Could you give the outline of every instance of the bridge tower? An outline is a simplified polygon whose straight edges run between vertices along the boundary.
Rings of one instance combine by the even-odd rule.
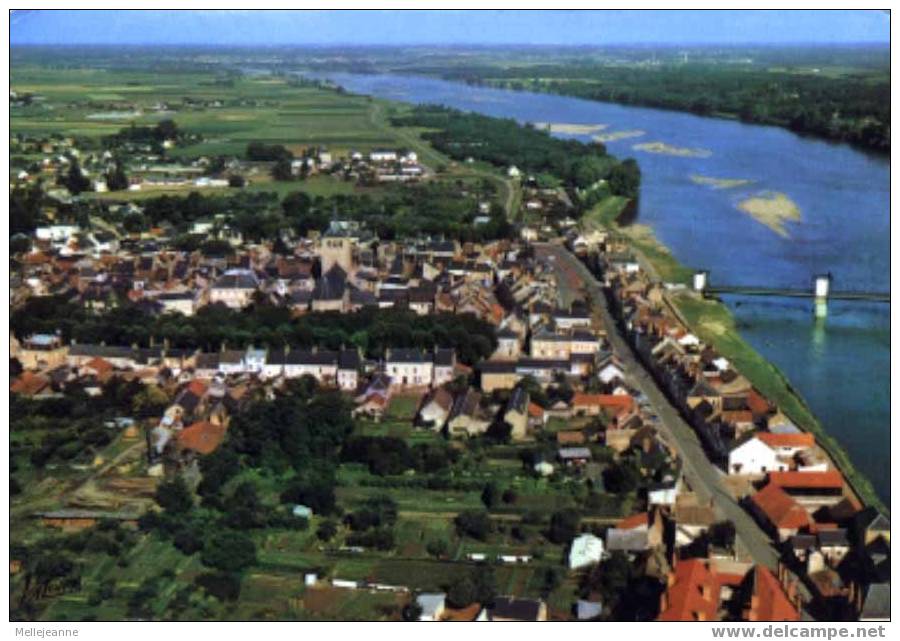
[[[825,318],[827,315],[827,301],[833,276],[829,273],[825,274],[816,275],[814,279],[814,296],[815,318]]]
[[[708,282],[709,272],[705,270],[698,270],[693,273],[692,287],[695,292],[703,294],[706,289]]]

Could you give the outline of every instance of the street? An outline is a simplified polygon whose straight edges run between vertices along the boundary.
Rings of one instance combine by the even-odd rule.
[[[707,457],[695,432],[666,397],[655,381],[637,359],[633,351],[619,330],[609,310],[605,295],[600,285],[584,265],[564,247],[547,244],[535,245],[537,256],[556,256],[549,263],[554,268],[576,273],[581,279],[607,330],[607,336],[614,354],[621,360],[632,383],[646,396],[659,417],[662,431],[678,449],[684,462],[684,479],[702,502],[712,500],[720,516],[733,522],[736,530],[738,545],[753,561],[775,570],[778,562],[778,554],[772,546],[768,536],[748,513],[735,501],[724,482],[724,475]]]

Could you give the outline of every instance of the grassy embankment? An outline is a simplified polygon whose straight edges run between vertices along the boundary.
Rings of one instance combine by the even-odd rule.
[[[599,227],[604,227],[625,238],[637,251],[657,276],[664,281],[678,283],[689,283],[691,276],[691,270],[679,263],[667,248],[657,240],[651,228],[645,225],[618,225],[617,221],[630,201],[626,197],[612,195],[603,199],[583,216],[582,225],[587,230]]]

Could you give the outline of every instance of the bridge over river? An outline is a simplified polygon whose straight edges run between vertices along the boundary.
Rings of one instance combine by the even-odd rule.
[[[693,277],[693,289],[698,292],[710,295],[729,295],[798,298],[809,298],[814,299],[816,306],[816,316],[825,316],[828,300],[855,301],[890,303],[890,292],[853,291],[835,291],[831,289],[832,278],[830,274],[814,276],[813,286],[807,289],[770,287],[766,286],[750,286],[714,285],[709,283],[709,271],[696,271]]]

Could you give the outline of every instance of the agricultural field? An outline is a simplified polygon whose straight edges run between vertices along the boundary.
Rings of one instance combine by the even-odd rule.
[[[291,84],[285,79],[236,77],[225,80],[197,73],[149,73],[85,69],[58,71],[50,69],[16,67],[11,76],[11,89],[20,93],[31,93],[45,98],[32,106],[12,108],[11,127],[13,132],[40,134],[62,133],[74,136],[98,137],[112,134],[131,124],[150,125],[166,118],[175,119],[180,128],[201,134],[204,142],[172,151],[175,156],[195,157],[199,155],[242,154],[250,141],[294,145],[327,145],[337,153],[351,148],[363,151],[382,146],[400,146],[400,138],[385,129],[372,126],[373,103],[369,98]]]

